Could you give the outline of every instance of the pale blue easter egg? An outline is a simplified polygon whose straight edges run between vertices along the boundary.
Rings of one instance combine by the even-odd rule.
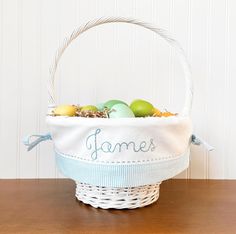
[[[99,111],[103,111],[105,107],[105,104],[103,103],[100,103],[96,104],[96,106]]]
[[[117,104],[114,104],[116,105],[112,106],[111,112],[109,114],[109,118],[134,118],[135,116],[131,109],[125,104],[121,103]]]
[[[104,103],[104,106],[108,108],[108,109],[112,109],[113,106],[117,104],[124,104],[128,106],[126,103],[120,100],[112,99],[114,100],[110,100]]]

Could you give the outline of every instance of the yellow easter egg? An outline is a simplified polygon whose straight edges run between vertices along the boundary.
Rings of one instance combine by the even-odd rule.
[[[59,105],[61,106],[57,106],[54,110],[53,113],[55,114],[53,115],[60,116],[74,116],[76,115],[76,111],[78,110],[77,106],[71,105]]]

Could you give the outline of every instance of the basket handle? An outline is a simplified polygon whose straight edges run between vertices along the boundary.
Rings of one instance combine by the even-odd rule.
[[[73,32],[69,37],[64,40],[62,44],[57,51],[50,70],[50,78],[48,82],[49,106],[52,107],[56,105],[55,86],[54,88],[56,70],[60,59],[67,47],[81,34],[90,29],[99,25],[110,23],[127,23],[137,25],[143,27],[152,31],[156,33],[166,41],[176,50],[184,71],[185,79],[185,87],[186,91],[185,94],[185,101],[183,109],[181,113],[185,116],[189,116],[191,110],[193,95],[193,87],[190,68],[187,58],[180,44],[174,39],[169,35],[169,33],[162,29],[153,26],[144,22],[139,21],[134,19],[127,18],[113,17],[108,18],[102,18],[91,21],[88,22],[77,29],[73,31]]]

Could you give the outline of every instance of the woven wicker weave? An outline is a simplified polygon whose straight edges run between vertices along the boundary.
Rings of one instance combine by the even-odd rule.
[[[96,208],[101,208],[106,209],[110,208],[121,209],[132,209],[149,205],[156,201],[159,197],[159,193],[160,183],[157,183],[153,185],[148,185],[136,187],[126,188],[112,188],[99,186],[95,186],[83,183],[76,181],[76,195],[77,199]]]

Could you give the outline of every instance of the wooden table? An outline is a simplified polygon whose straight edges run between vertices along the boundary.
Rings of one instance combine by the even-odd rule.
[[[27,233],[31,234],[44,233],[83,233],[87,234],[92,233],[100,234],[107,233],[111,234],[140,233],[196,233],[200,234],[207,233],[236,233],[236,181],[220,181],[188,180],[172,180],[162,183],[161,187],[160,198],[156,203],[147,207],[133,210],[108,210],[96,209],[77,201],[74,196],[75,185],[72,181],[63,179],[57,180],[0,180],[0,233]]]

